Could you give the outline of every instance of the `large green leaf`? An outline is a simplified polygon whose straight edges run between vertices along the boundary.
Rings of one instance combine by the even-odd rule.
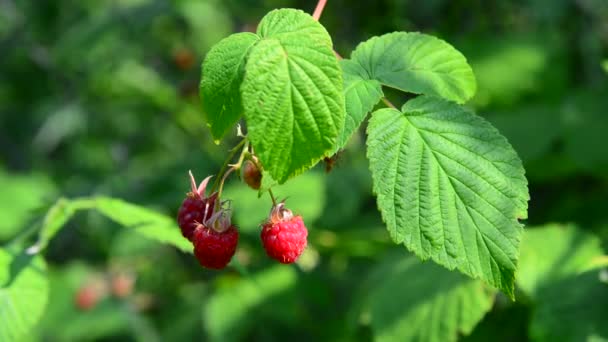
[[[46,266],[43,259],[39,256],[33,256],[22,253],[15,255],[6,250],[0,249],[0,341],[15,341],[19,340],[32,329],[41,316],[46,305],[48,294],[48,280],[46,274]]]
[[[384,85],[405,91],[419,94],[434,95],[463,104],[474,95],[476,90],[476,83],[474,74],[463,55],[445,41],[431,36],[419,33],[394,32],[378,37],[374,37],[359,45],[351,55],[351,59],[361,65],[367,72],[370,79],[378,80]]]
[[[534,297],[545,288],[560,279],[582,273],[595,267],[603,258],[604,253],[602,249],[600,240],[595,236],[580,230],[575,225],[567,225],[552,224],[537,228],[527,228],[522,241],[519,267],[517,275],[517,285],[530,296]]]
[[[338,150],[345,146],[352,135],[359,127],[367,115],[383,96],[381,85],[379,81],[370,78],[366,71],[357,63],[350,60],[341,60],[341,66],[343,71],[345,104],[346,111],[345,122],[343,129],[339,137],[336,150]]]
[[[222,40],[209,51],[202,66],[202,77],[200,89],[201,101],[207,115],[211,132],[214,138],[220,140],[225,134],[240,118],[243,112],[240,93],[240,87],[243,77],[246,58],[251,47],[259,40],[258,36],[252,33],[244,32],[234,34]]]
[[[376,341],[456,341],[460,334],[467,335],[492,307],[494,295],[482,282],[445,269],[432,263],[424,263],[410,256],[397,257],[391,256],[378,267],[370,278],[365,292],[368,294],[364,306],[364,314],[369,314],[371,326]]]
[[[170,244],[185,252],[192,252],[193,248],[191,243],[187,239],[183,238],[175,220],[171,218],[148,209],[117,199],[103,197],[95,198],[95,208],[102,214],[127,228],[133,228],[139,233],[147,237],[161,242]]]
[[[289,178],[301,173],[312,166],[325,156],[331,154],[344,124],[344,106],[342,73],[332,49],[332,42],[325,28],[310,16],[302,11],[290,9],[280,9],[271,12],[263,18],[258,28],[258,33],[262,38],[251,50],[247,61],[245,74],[241,89],[245,116],[248,127],[248,135],[263,166],[280,184]]]
[[[518,156],[503,136],[485,120],[460,106],[434,97],[422,96],[405,103],[401,112],[394,109],[381,109],[374,113],[368,127],[368,155],[378,205],[393,241],[404,245],[423,259],[431,259],[449,269],[456,268],[467,275],[482,279],[513,297],[514,283],[522,226],[517,220],[527,218],[527,202],[529,198],[524,170]]]
[[[476,90],[476,83],[474,74],[463,55],[446,42],[429,35],[417,33],[396,32],[372,38],[358,46],[351,56],[351,60],[343,60],[341,65],[344,73],[344,89],[346,109],[345,126],[338,140],[336,151],[345,146],[351,135],[356,131],[367,115],[383,96],[381,85],[387,86],[408,92],[437,96],[463,104],[474,95]]]

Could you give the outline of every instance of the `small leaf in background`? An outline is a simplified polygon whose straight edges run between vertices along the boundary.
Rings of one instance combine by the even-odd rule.
[[[317,219],[321,215],[325,202],[325,191],[324,180],[321,174],[313,172],[308,172],[282,185],[276,186],[272,188],[274,194],[277,200],[281,200],[287,198],[286,203],[288,208],[298,215],[302,215],[305,224],[309,225]],[[233,218],[238,225],[240,230],[244,232],[259,233],[261,225],[268,216],[272,205],[269,195],[267,193],[258,199],[257,193],[242,182],[235,182],[226,186],[222,198],[232,200]]]
[[[344,105],[342,73],[332,49],[332,41],[324,27],[307,14],[301,11],[292,9],[273,10],[263,18],[258,27],[258,35],[262,38],[251,50],[248,58],[244,80],[241,87],[243,105],[250,140],[264,168],[280,183],[307,170],[325,156],[329,155],[333,150],[344,123]]]
[[[520,238],[523,230],[519,220],[527,218],[528,189],[523,167],[516,153],[502,135],[484,119],[455,104],[434,97],[422,96],[405,103],[401,112],[394,109],[382,109],[373,113],[368,129],[368,154],[378,206],[392,238],[397,243],[402,243],[422,259],[431,259],[449,269],[455,268],[472,277],[479,278],[500,289],[513,299],[514,285]]]
[[[126,228],[130,228],[147,237],[161,242],[170,244],[187,253],[192,253],[193,248],[191,243],[187,239],[183,238],[178,227],[175,219],[166,216],[149,209],[129,203],[119,199],[108,198],[104,197],[97,197],[95,200],[95,208],[102,214]]]
[[[47,176],[36,174],[29,175],[13,174],[6,172],[0,167],[0,186],[2,195],[0,197],[0,224],[0,241],[6,240],[14,236],[21,229],[26,227],[22,226],[31,218],[31,211],[40,208],[44,203],[45,199],[51,199],[55,192],[55,186]]]
[[[40,251],[46,247],[50,241],[57,233],[72,217],[78,210],[91,208],[93,204],[91,200],[86,198],[70,200],[64,198],[60,198],[47,212],[43,220],[41,229],[39,239],[36,245],[28,250],[29,252],[36,253]]]
[[[604,60],[602,64],[602,66],[605,72],[608,73],[608,60]]]
[[[529,331],[532,341],[604,341],[608,340],[608,324],[605,323],[608,316],[608,285],[600,280],[600,270],[596,269],[579,274],[575,274],[556,281],[543,288],[537,293]]]
[[[543,84],[544,70],[549,67],[550,53],[546,40],[541,42],[523,37],[508,37],[500,39],[492,38],[479,38],[466,43],[462,46],[462,50],[468,58],[477,78],[478,90],[476,95],[471,102],[477,107],[485,107],[491,105],[510,105],[516,103],[520,98],[533,92]]]
[[[595,89],[582,89],[573,93],[564,101],[561,114],[562,128],[564,135],[564,151],[578,167],[588,171],[593,171],[600,175],[606,175],[608,172],[608,154],[603,147],[605,145],[606,133],[608,130],[608,117],[605,110],[608,106],[608,98],[606,94],[608,90],[607,86]]]
[[[343,70],[345,103],[346,113],[344,127],[338,139],[336,151],[344,147],[352,135],[359,127],[367,115],[380,100],[383,96],[383,92],[379,81],[370,78],[368,74],[360,64],[350,60],[342,60],[340,64]]]
[[[24,253],[12,254],[8,250],[0,249],[0,341],[17,341],[28,334],[42,315],[46,306],[49,289],[45,261],[39,256],[32,256]]]
[[[491,308],[494,300],[494,293],[481,282],[455,272],[451,272],[433,263],[423,262],[411,256],[397,256],[390,254],[376,269],[365,283],[363,315],[369,317],[375,341],[426,341],[430,342],[457,341],[460,335],[468,335]]]
[[[476,83],[475,76],[465,57],[447,42],[429,35],[417,33],[395,32],[376,37],[374,37],[359,45],[351,55],[351,60],[357,63],[367,71],[369,79],[377,80],[384,85],[401,90],[418,94],[433,95],[460,103],[464,103],[476,93]]]
[[[522,239],[519,267],[517,275],[517,285],[530,296],[534,298],[547,287],[551,287],[558,280],[576,275],[597,267],[595,262],[604,255],[600,240],[592,234],[584,231],[573,225],[548,224],[544,226],[527,228]]]
[[[507,138],[524,162],[535,160],[549,153],[554,143],[559,140],[562,132],[560,125],[556,124],[556,113],[557,109],[547,104],[526,106],[506,111],[495,112],[485,117]],[[542,129],[542,135],[538,132]]]
[[[233,20],[227,11],[222,1],[207,0],[203,1],[197,0],[183,0],[175,3],[176,8],[183,17],[190,28],[190,32],[188,41],[190,45],[196,48],[197,53],[201,55],[207,52],[210,46],[211,46],[230,34],[233,28]],[[173,37],[174,41],[177,38]]]
[[[202,77],[200,89],[200,97],[209,122],[209,126],[214,139],[219,140],[226,134],[229,129],[237,123],[243,113],[243,107],[241,102],[240,87],[243,77],[245,62],[250,49],[260,38],[252,33],[244,32],[234,34],[220,41],[207,54],[202,69]]]
[[[296,285],[297,275],[294,268],[290,267],[277,266],[263,270],[249,278],[239,280],[232,284],[218,290],[209,300],[203,308],[203,323],[206,331],[211,341],[238,341],[251,324],[264,324],[254,312],[255,309],[268,304],[267,301],[272,301],[285,292],[293,291]]]

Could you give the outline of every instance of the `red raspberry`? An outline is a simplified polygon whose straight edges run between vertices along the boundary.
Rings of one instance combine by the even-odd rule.
[[[191,187],[191,192],[188,193],[179,210],[177,220],[183,236],[190,240],[197,225],[211,218],[214,212],[217,196],[217,192],[208,197],[205,196],[206,187],[211,177],[208,177],[203,180],[197,189],[195,180],[191,172],[189,172]]]
[[[229,207],[226,209],[222,207],[228,202],[223,202],[216,206],[216,211],[209,219],[205,220],[202,224],[198,224],[193,234],[194,253],[200,264],[204,267],[215,269],[222,269],[228,264],[235,253],[238,241],[239,235],[236,227],[231,224],[230,211]]]
[[[281,203],[272,208],[268,222],[264,224],[261,233],[261,240],[268,256],[284,264],[289,264],[295,262],[307,246],[307,235],[308,233],[301,216],[294,216],[290,210],[284,208],[284,203]]]
[[[262,174],[261,174],[260,170],[252,160],[246,160],[242,168],[242,177],[246,184],[253,189],[257,190],[260,189],[261,185]]]
[[[228,264],[235,253],[238,241],[239,235],[235,226],[231,226],[226,230],[222,232],[200,225],[194,232],[193,238],[194,248],[194,253],[201,266],[212,269],[222,269]]]

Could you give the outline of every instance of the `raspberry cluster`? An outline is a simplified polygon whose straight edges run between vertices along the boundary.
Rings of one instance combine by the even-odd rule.
[[[231,222],[230,209],[225,207],[226,202],[221,201],[217,192],[213,192],[210,196],[206,197],[206,188],[211,177],[205,178],[197,188],[194,176],[190,173],[191,190],[187,195],[179,210],[177,220],[183,236],[190,240],[194,247],[194,253],[201,266],[212,269],[222,269],[228,264],[235,253],[239,236],[237,228]]]
[[[210,195],[206,196],[206,189],[211,177],[206,177],[197,188],[194,176],[190,173],[191,190],[183,201],[178,213],[177,220],[183,236],[193,243],[194,253],[201,266],[212,269],[224,269],[235,254],[239,237],[238,228],[231,223],[230,209],[226,207],[227,202],[221,200],[218,192],[214,192]],[[301,216],[293,214],[290,210],[285,208],[285,202],[273,205],[268,218],[262,225],[260,237],[264,248],[268,256],[284,264],[290,264],[296,261],[307,246],[307,237],[308,233]],[[243,176],[245,182],[253,188],[260,189],[260,173],[255,164],[245,164]]]

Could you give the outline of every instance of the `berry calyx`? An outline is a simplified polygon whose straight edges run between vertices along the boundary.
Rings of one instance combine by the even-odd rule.
[[[182,204],[179,210],[177,220],[183,236],[192,241],[192,237],[195,229],[199,223],[210,219],[214,212],[218,196],[216,191],[207,198],[205,191],[211,176],[208,177],[203,180],[197,188],[193,173],[189,172],[191,187],[191,191],[187,195]]]
[[[261,174],[260,170],[254,161],[246,160],[242,167],[242,177],[246,184],[253,189],[256,190],[260,189],[261,185],[262,174]]]
[[[222,269],[228,264],[235,253],[238,242],[239,234],[235,226],[231,224],[230,213],[230,209],[226,209],[219,207],[214,215],[203,223],[198,225],[193,233],[194,253],[201,266],[212,269]]]
[[[263,246],[268,256],[284,264],[290,264],[296,261],[307,246],[307,236],[308,232],[300,215],[294,216],[292,212],[284,207],[284,203],[279,203],[272,208],[268,221],[263,225],[261,233],[261,238]]]

